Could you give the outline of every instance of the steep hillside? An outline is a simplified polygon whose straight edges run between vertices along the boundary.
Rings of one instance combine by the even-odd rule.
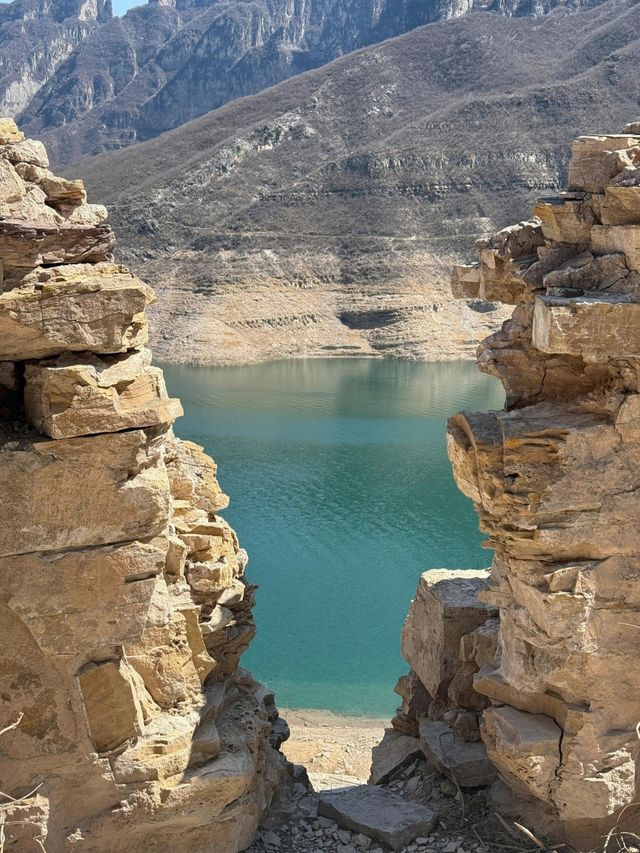
[[[473,353],[476,341],[499,319],[491,304],[452,304],[447,279],[451,261],[465,255],[474,237],[525,215],[533,197],[559,185],[566,171],[568,143],[578,133],[623,125],[638,112],[637,72],[639,55],[640,6],[630,0],[609,0],[598,8],[537,19],[510,19],[479,13],[424,27],[295,78],[257,96],[236,101],[184,127],[126,151],[86,161],[79,166],[95,196],[107,201],[129,261],[150,280],[163,296],[154,320],[157,350],[167,359],[223,363],[299,355],[372,354],[417,358],[444,358]]]
[[[110,0],[17,0],[5,6],[0,4],[0,113],[19,117],[23,127],[48,143],[54,162],[69,162],[85,153],[94,154],[155,136],[210,111],[239,96],[255,93],[291,76],[322,65],[350,51],[396,36],[426,23],[462,15],[476,7],[508,15],[540,15],[557,6],[572,8],[601,2],[597,0],[407,0],[151,0],[120,18],[112,18]]]

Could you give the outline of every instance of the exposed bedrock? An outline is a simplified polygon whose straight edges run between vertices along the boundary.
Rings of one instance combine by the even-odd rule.
[[[493,789],[497,806],[531,827],[589,850],[602,849],[612,826],[614,839],[640,829],[638,770],[640,703],[640,541],[636,523],[640,510],[640,126],[634,122],[623,134],[581,137],[574,144],[567,192],[537,201],[534,218],[478,242],[479,262],[455,268],[452,281],[456,297],[497,300],[515,306],[512,318],[479,346],[479,368],[502,380],[507,396],[503,411],[455,414],[448,423],[448,449],[458,487],[473,501],[494,557],[489,576],[481,584],[476,573],[425,573],[404,629],[403,653],[414,671],[397,686],[404,700],[393,725],[405,735],[420,735],[425,753],[437,764],[459,759],[455,737],[465,707],[477,716],[483,750],[500,777]],[[435,753],[444,736],[450,745],[444,756]],[[471,595],[467,607],[459,607],[463,588]],[[468,615],[474,611],[479,624],[472,631]]]
[[[38,839],[48,850],[111,853],[138,849],[235,852],[248,846],[284,775],[285,763],[277,748],[282,737],[271,695],[238,665],[240,657],[256,632],[251,612],[254,590],[244,577],[247,557],[232,529],[219,514],[229,503],[217,481],[215,464],[198,445],[176,439],[171,430],[181,404],[168,396],[161,370],[150,365],[145,308],[154,299],[150,288],[112,260],[114,241],[102,207],[87,204],[82,182],[62,180],[49,172],[43,147],[24,138],[11,121],[0,119],[0,637],[0,818],[8,851],[35,851]]]

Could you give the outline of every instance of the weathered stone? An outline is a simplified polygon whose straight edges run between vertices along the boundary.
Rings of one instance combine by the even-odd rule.
[[[428,693],[416,673],[412,670],[406,675],[400,677],[393,691],[402,698],[402,705],[396,710],[396,714],[392,721],[393,728],[400,733],[416,738],[419,736],[418,725],[420,717],[428,713],[432,698]]]
[[[41,222],[26,222],[18,220],[0,220],[0,256],[4,270],[4,290],[13,285],[29,270],[42,266],[61,264],[93,263],[110,261],[115,244],[115,239],[111,228],[107,225],[48,224]]]
[[[481,272],[480,265],[476,263],[468,265],[457,265],[453,267],[451,281],[451,287],[453,295],[457,299],[476,299],[480,297],[481,277]]]
[[[20,287],[0,294],[0,360],[23,360],[47,357],[65,352],[90,350],[97,353],[119,353],[145,344],[147,340],[147,327],[144,311],[153,298],[151,289],[123,268],[110,264],[88,266],[83,264],[40,269],[24,279]]]
[[[527,714],[509,707],[488,708],[483,715],[483,737],[489,755],[505,781],[517,791],[535,796],[546,801],[550,801],[552,788],[561,759],[560,740],[562,732],[558,725],[548,716]]]
[[[493,783],[497,777],[496,769],[488,757],[484,742],[464,742],[445,722],[428,720],[424,717],[420,722],[420,739],[423,751],[427,759],[441,772],[449,777],[462,788],[487,786]]]
[[[217,466],[198,444],[187,441],[167,443],[166,464],[174,499],[187,501],[194,507],[199,507],[215,513],[228,505],[229,499],[221,490],[216,476]],[[196,527],[193,532],[198,532]]]
[[[0,555],[16,554],[100,545],[152,537],[166,529],[169,516],[169,481],[161,458],[163,434],[134,430],[115,434],[55,441],[31,436],[7,435],[0,447]]]
[[[605,190],[605,196],[600,209],[600,217],[602,224],[606,226],[636,224],[640,223],[640,187],[608,186]]]
[[[162,575],[165,556],[164,543],[161,537],[156,543],[145,544],[136,542],[97,548],[48,553],[41,552],[0,558],[0,573],[3,578],[3,596],[11,609],[21,618],[42,651],[47,654],[76,655],[82,643],[95,658],[106,654],[111,648],[140,639],[147,620],[158,577]]]
[[[594,216],[584,217],[585,202],[584,197],[580,196],[563,195],[553,198],[539,199],[534,208],[534,214],[541,222],[542,231],[546,239],[564,243],[581,244],[589,244],[591,228],[594,220]]]
[[[572,156],[569,172],[569,190],[574,191],[594,193],[603,193],[610,181],[627,166],[635,165],[640,155],[640,137],[628,134],[621,135],[585,136],[575,140],[572,147]]]
[[[432,697],[444,696],[460,664],[459,654],[461,637],[472,631],[495,613],[494,609],[478,600],[477,595],[487,584],[488,571],[466,571],[432,570],[422,575],[403,630],[402,643],[402,654],[411,665]]]
[[[634,271],[640,271],[640,224],[634,225],[594,225],[591,231],[591,251],[596,254],[603,255],[619,252],[624,254],[628,268]]]
[[[377,785],[386,783],[398,772],[402,770],[418,757],[422,755],[420,741],[416,738],[400,734],[392,729],[387,729],[381,742],[373,748],[371,772],[369,783]]]
[[[14,164],[19,163],[29,163],[43,168],[48,170],[49,164],[49,160],[46,149],[43,143],[37,140],[27,139],[21,139],[23,140],[7,144],[4,140],[0,144],[6,144],[7,146],[0,154],[9,162]]]
[[[0,145],[19,143],[24,139],[24,135],[18,128],[14,120],[7,117],[0,117]]]
[[[88,354],[81,357],[65,355],[55,360],[25,366],[25,408],[28,421],[41,432],[54,438],[63,438],[171,423],[183,413],[178,400],[169,400],[161,369],[150,367],[151,355],[147,349],[125,355],[102,358]]]
[[[121,661],[108,661],[103,663],[89,665],[78,676],[81,693],[88,724],[93,741],[98,752],[108,752],[120,746],[126,741],[140,734],[144,726],[142,714],[126,664]]]
[[[640,304],[627,302],[623,297],[602,295],[595,296],[564,297],[546,296],[536,298],[533,327],[533,345],[542,352],[575,355],[588,359],[603,359],[609,354],[613,356],[640,355]]]
[[[47,850],[65,850],[88,844],[92,850],[246,850],[286,770],[277,748],[289,732],[272,699],[268,711],[259,686],[237,663],[255,632],[252,615],[255,588],[243,581],[247,558],[230,526],[215,513],[229,502],[216,481],[216,466],[199,447],[172,437],[169,424],[180,412],[179,403],[168,399],[161,371],[151,366],[147,350],[145,308],[153,299],[151,290],[122,267],[108,262],[114,242],[103,207],[86,204],[82,183],[53,176],[41,145],[23,140],[12,122],[0,121],[0,599],[0,732],[0,775],[4,794],[19,798],[45,783],[47,796],[0,806],[0,824],[8,815],[25,821],[21,831],[5,828],[4,840],[17,850],[34,848],[46,838]]]
[[[399,850],[408,845],[418,837],[428,837],[437,822],[437,816],[427,807],[410,802],[382,788],[375,786],[364,785],[322,792],[317,806],[319,814],[335,821],[340,825],[354,832],[358,832],[383,843],[395,850]]]
[[[479,594],[482,600],[501,609],[497,643],[477,631],[461,640],[463,664],[481,667],[473,677],[474,689],[498,705],[483,710],[482,736],[490,756],[532,827],[546,827],[566,840],[581,839],[589,847],[625,822],[638,798],[637,698],[640,555],[634,521],[640,509],[637,493],[640,408],[638,378],[640,234],[638,195],[640,137],[591,137],[576,141],[570,175],[571,189],[595,195],[538,209],[548,241],[543,269],[526,274],[538,289],[534,307],[519,305],[509,323],[481,347],[480,364],[502,380],[507,390],[506,411],[481,415],[462,413],[450,419],[448,444],[457,484],[473,501],[495,554],[488,588]],[[557,250],[561,240],[581,240],[569,255]],[[587,252],[581,238],[591,228]],[[457,678],[466,688],[464,666]],[[455,724],[454,709],[445,718]]]

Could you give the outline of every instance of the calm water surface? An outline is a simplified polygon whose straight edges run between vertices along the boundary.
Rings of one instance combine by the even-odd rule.
[[[408,670],[399,653],[401,627],[420,572],[430,568],[478,568],[489,564],[490,556],[479,548],[480,536],[472,506],[455,488],[446,454],[444,434],[446,417],[460,409],[501,408],[504,396],[498,383],[479,374],[474,364],[457,362],[434,364],[363,360],[304,360],[246,367],[212,368],[164,365],[169,391],[182,399],[186,415],[176,423],[176,434],[202,444],[219,463],[219,480],[232,501],[225,514],[250,554],[248,577],[260,585],[256,610],[258,634],[242,663],[277,691],[280,706],[329,709],[337,712],[389,716],[398,702],[392,689],[398,676]]]

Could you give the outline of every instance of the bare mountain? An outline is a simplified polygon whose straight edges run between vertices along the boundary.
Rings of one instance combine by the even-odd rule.
[[[479,13],[423,27],[292,79],[258,95],[236,101],[188,125],[127,150],[84,161],[72,170],[83,174],[94,196],[108,203],[129,261],[153,283],[163,296],[155,322],[156,346],[166,359],[222,363],[300,355],[373,354],[415,358],[443,358],[469,354],[498,315],[487,304],[453,304],[446,279],[449,264],[467,250],[474,237],[526,215],[532,198],[563,184],[570,141],[576,134],[621,126],[639,111],[640,6],[633,0],[610,0],[595,8],[537,18],[512,19]]]
[[[0,7],[0,112],[17,117],[25,131],[46,141],[54,162],[69,162],[85,153],[94,154],[158,135],[241,96],[257,92],[292,76],[322,65],[353,50],[396,36],[426,23],[462,16],[476,7],[508,16],[541,15],[558,6],[572,8],[597,3],[601,0],[367,0],[151,0],[120,18],[112,16],[110,0],[18,0]]]

